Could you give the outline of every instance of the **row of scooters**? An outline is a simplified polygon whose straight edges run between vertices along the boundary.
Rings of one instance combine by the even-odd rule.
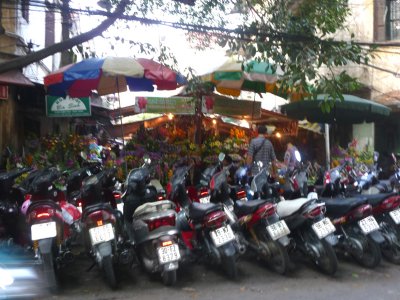
[[[104,169],[101,164],[88,162],[81,168],[62,175],[55,167],[34,171],[24,169],[0,174],[2,223],[10,228],[10,224],[18,218],[7,218],[5,212],[10,216],[14,212],[25,220],[20,232],[7,232],[17,239],[29,242],[47,280],[49,287],[53,289],[57,287],[57,274],[64,266],[74,261],[73,248],[77,245],[83,245],[112,288],[118,285],[116,273],[120,265],[132,266],[141,265],[147,272],[159,274],[164,284],[173,285],[177,279],[177,270],[181,263],[199,261],[215,266],[221,266],[230,279],[238,278],[237,259],[247,251],[253,252],[267,263],[271,269],[280,274],[290,273],[292,253],[298,249],[323,273],[333,275],[338,269],[337,252],[348,255],[365,267],[373,268],[379,264],[383,255],[395,263],[400,263],[400,250],[398,241],[400,217],[400,196],[392,192],[350,197],[320,198],[314,191],[301,198],[286,201],[279,194],[280,187],[271,176],[266,165],[259,164],[259,172],[249,184],[236,176],[231,177],[231,165],[225,166],[225,155],[220,153],[218,163],[202,171],[201,181],[195,185],[190,182],[192,166],[187,164],[176,167],[166,190],[156,181],[152,179],[152,162],[146,157],[141,167],[131,170],[122,185],[115,179],[116,169]],[[14,179],[28,170],[29,174],[20,185],[13,185]],[[61,178],[65,179],[64,184],[56,184]]]

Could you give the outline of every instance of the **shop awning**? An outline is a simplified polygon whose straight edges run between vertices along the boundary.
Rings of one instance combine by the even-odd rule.
[[[17,70],[11,70],[0,74],[0,84],[5,85],[10,85],[29,86],[33,87],[35,86],[21,71]]]

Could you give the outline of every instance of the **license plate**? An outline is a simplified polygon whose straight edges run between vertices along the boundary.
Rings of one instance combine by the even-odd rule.
[[[373,216],[369,216],[363,219],[358,222],[360,227],[365,235],[366,234],[367,234],[374,231],[379,229],[379,226],[376,220]]]
[[[211,237],[216,247],[217,246],[218,247],[223,245],[226,243],[231,241],[235,239],[235,237],[230,225],[227,225],[210,232]]]
[[[267,230],[269,234],[273,240],[276,240],[280,238],[289,234],[290,232],[290,231],[285,221],[283,220],[281,220],[271,225],[267,226]]]
[[[396,224],[400,224],[400,209],[396,209],[396,210],[389,212],[389,214],[393,220]]]
[[[102,226],[96,227],[89,229],[89,234],[91,239],[92,245],[96,245],[96,244],[109,241],[114,239],[114,230],[112,224],[108,223],[108,224]]]
[[[32,241],[50,238],[57,236],[56,222],[53,221],[53,222],[34,224],[31,227],[31,237]]]
[[[199,198],[199,202],[202,203],[210,203],[210,196],[207,196]]]
[[[317,235],[319,239],[323,239],[324,238],[335,231],[336,230],[334,225],[332,223],[329,218],[324,218],[324,219],[312,225],[312,228]]]
[[[160,264],[163,264],[168,263],[174,261],[178,261],[180,258],[179,246],[177,244],[173,244],[173,245],[162,247],[161,247],[157,249],[158,253],[158,256]]]

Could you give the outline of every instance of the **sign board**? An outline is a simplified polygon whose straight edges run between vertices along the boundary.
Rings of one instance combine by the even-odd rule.
[[[202,112],[209,114],[218,114],[228,116],[249,116],[255,118],[259,118],[261,115],[261,102],[255,101],[241,100],[237,100],[223,97],[219,97],[214,95],[204,96],[202,100]]]
[[[91,109],[90,100],[88,97],[82,98],[72,98],[68,96],[66,98],[47,95],[46,98],[46,115],[49,117],[70,117],[87,116],[91,116]]]
[[[171,97],[167,98],[163,97],[135,97],[135,104],[134,108],[136,113],[170,113],[179,115],[188,115],[195,114],[195,102],[193,98],[189,97]]]
[[[8,98],[8,86],[6,85],[0,85],[0,99],[7,100]]]

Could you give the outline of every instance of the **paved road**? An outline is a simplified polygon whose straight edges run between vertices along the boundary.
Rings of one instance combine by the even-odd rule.
[[[95,299],[99,300],[108,299],[139,299],[143,300],[152,299],[216,299],[220,300],[245,299],[270,299],[289,300],[314,299],[335,300],[340,299],[363,300],[370,299],[377,300],[381,299],[388,300],[400,299],[400,266],[393,265],[383,261],[382,265],[373,270],[363,268],[344,258],[340,258],[340,267],[338,273],[333,277],[322,275],[306,262],[297,260],[295,270],[288,276],[280,276],[267,269],[262,263],[253,258],[243,258],[239,261],[240,279],[234,282],[226,279],[218,269],[210,269],[203,265],[188,265],[179,269],[177,285],[173,287],[165,287],[158,278],[151,278],[138,268],[131,272],[125,271],[120,273],[119,289],[113,291],[108,288],[100,273],[96,267],[87,273],[86,269],[90,266],[90,261],[81,256],[74,265],[64,270],[61,280],[61,289],[60,294],[39,299],[81,299],[88,300]]]

